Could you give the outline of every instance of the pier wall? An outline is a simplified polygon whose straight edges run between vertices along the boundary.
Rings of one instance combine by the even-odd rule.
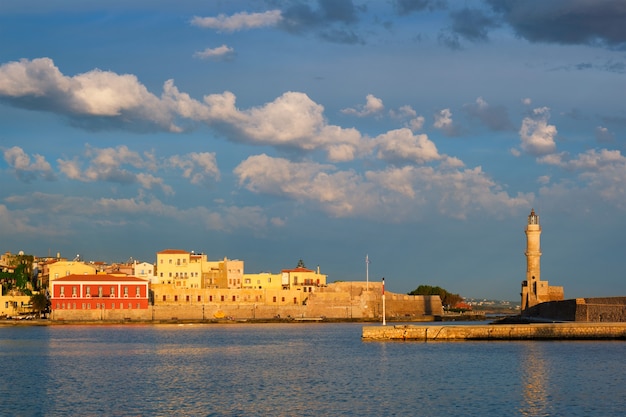
[[[548,323],[544,324],[514,325],[468,325],[456,326],[452,325],[438,326],[418,326],[408,325],[386,326],[365,326],[362,330],[362,340],[400,340],[435,341],[474,340],[530,340],[553,339],[557,340],[576,339],[582,340],[603,339],[626,339],[626,323]]]

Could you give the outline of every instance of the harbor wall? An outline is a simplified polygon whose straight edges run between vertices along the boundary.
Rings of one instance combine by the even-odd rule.
[[[362,330],[362,340],[387,340],[444,341],[467,340],[561,340],[626,339],[626,323],[544,323],[546,324],[486,325],[465,325],[421,326],[407,325],[385,326],[364,326]]]
[[[581,298],[547,302],[536,305],[526,310],[523,314],[526,317],[557,321],[594,322],[626,322],[626,297],[599,297],[597,298]]]

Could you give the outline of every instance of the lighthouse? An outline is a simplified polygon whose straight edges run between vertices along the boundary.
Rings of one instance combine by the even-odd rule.
[[[526,259],[526,280],[522,282],[521,303],[521,307],[522,313],[529,308],[541,303],[549,301],[563,300],[563,287],[550,287],[547,281],[541,281],[541,275],[540,260],[542,255],[540,245],[541,226],[539,221],[539,217],[532,208],[525,228],[526,240],[526,249],[525,253]]]

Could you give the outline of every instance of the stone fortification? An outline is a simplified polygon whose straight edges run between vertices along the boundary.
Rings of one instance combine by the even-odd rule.
[[[536,318],[544,320],[563,321],[590,322],[626,322],[626,297],[606,297],[602,298],[581,298],[556,301],[542,303],[532,307],[526,312],[525,316],[531,318]]]
[[[54,320],[151,320],[160,321],[183,320],[211,320],[229,318],[237,320],[246,319],[302,318],[355,319],[372,320],[382,318],[382,289],[380,283],[351,282],[342,282],[320,287],[313,292],[304,292],[296,290],[177,289],[171,286],[154,285],[154,305],[144,310],[55,310],[50,317]],[[386,292],[386,319],[425,320],[433,320],[435,316],[443,316],[443,309],[439,296],[411,296]]]
[[[394,326],[365,326],[362,330],[362,339],[367,340],[406,340],[429,341],[480,340],[521,340],[548,339],[563,340],[626,339],[626,323],[551,323],[549,324],[512,325],[474,325],[452,326],[414,326],[410,325]]]

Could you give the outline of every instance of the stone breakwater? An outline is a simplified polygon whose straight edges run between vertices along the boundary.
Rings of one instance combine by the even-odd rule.
[[[473,340],[600,340],[626,340],[626,323],[546,323],[541,324],[489,325],[460,325],[430,326],[399,325],[391,326],[365,326],[362,330],[362,340],[397,340],[438,341]]]

